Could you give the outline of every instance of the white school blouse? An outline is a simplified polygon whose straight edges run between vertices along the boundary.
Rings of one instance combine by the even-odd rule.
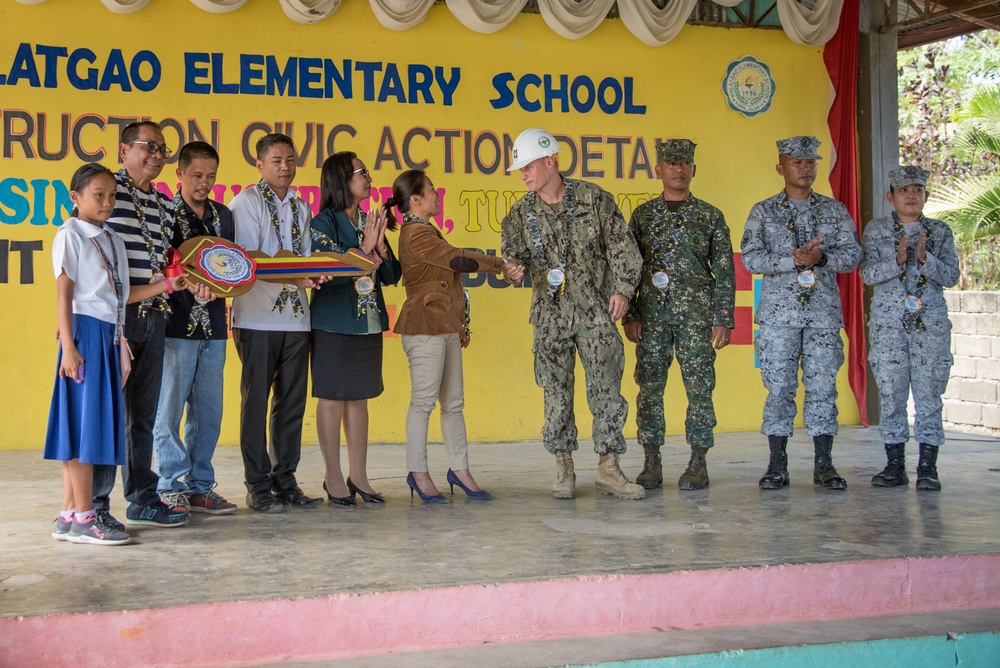
[[[123,285],[123,303],[127,302],[129,295],[128,266],[124,242],[105,224],[102,229],[71,216],[59,229],[54,239],[52,249],[53,268],[56,279],[64,272],[74,282],[73,313],[90,316],[111,323],[118,323],[118,301],[101,253],[94,245],[94,238],[112,263],[117,252],[119,274]]]

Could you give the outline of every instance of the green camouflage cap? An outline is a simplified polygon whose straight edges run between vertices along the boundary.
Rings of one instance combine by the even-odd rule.
[[[780,140],[776,142],[779,155],[784,155],[794,159],[809,159],[820,160],[822,159],[818,152],[818,148],[821,143],[815,136],[795,136],[789,138]]]
[[[900,188],[914,184],[918,184],[926,187],[930,172],[918,166],[910,166],[901,166],[889,172],[889,180],[891,188]]]
[[[694,154],[696,145],[691,140],[670,138],[656,144],[656,153],[659,159],[667,163],[683,162],[688,163],[694,163]]]

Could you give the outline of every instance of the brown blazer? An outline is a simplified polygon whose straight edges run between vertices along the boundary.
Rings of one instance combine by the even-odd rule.
[[[401,264],[406,297],[394,328],[395,334],[434,335],[457,333],[463,330],[465,319],[465,303],[461,274],[485,271],[499,274],[505,264],[501,258],[454,247],[447,242],[435,225],[409,221],[402,226],[399,238],[399,260]]]

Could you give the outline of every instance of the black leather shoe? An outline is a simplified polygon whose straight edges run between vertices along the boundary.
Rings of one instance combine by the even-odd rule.
[[[281,490],[272,485],[271,492],[273,497],[282,504],[295,506],[301,508],[314,508],[322,503],[322,498],[307,497],[299,487],[285,490]]]
[[[272,514],[284,511],[282,505],[269,491],[259,491],[247,493],[246,499],[247,507],[257,512]]]

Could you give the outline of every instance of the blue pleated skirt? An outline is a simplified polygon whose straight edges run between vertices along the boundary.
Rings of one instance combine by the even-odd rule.
[[[81,384],[69,378],[60,378],[58,372],[62,356],[61,345],[57,358],[56,373],[43,458],[61,461],[79,459],[81,463],[115,465],[126,464],[126,448],[119,350],[114,344],[114,325],[89,316],[73,314],[73,339],[85,365],[84,380]]]

